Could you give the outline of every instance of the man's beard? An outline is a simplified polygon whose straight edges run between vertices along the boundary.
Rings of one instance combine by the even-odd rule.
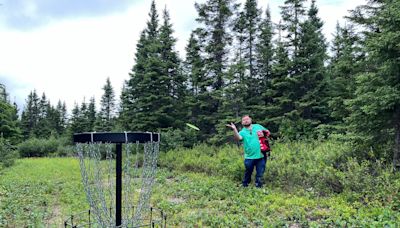
[[[242,126],[247,127],[248,127],[252,124],[245,124]]]

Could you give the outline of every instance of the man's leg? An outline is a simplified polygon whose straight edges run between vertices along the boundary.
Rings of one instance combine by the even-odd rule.
[[[256,160],[256,187],[262,188],[262,178],[265,170],[266,162],[267,159],[265,158],[261,158]]]
[[[252,159],[244,159],[245,171],[245,173],[244,178],[242,183],[243,187],[247,187],[250,182],[251,182],[251,178],[255,163],[254,161],[256,160]]]

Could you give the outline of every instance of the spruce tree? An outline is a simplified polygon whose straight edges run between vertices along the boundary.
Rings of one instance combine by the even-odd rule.
[[[258,89],[261,100],[258,104],[254,105],[254,112],[253,114],[254,118],[265,124],[269,123],[269,114],[266,109],[267,107],[272,105],[272,99],[274,98],[269,95],[267,90],[271,88],[271,83],[273,76],[273,70],[272,68],[273,64],[274,50],[273,43],[274,27],[271,20],[271,16],[269,7],[266,8],[265,14],[265,18],[261,22],[259,26],[260,31],[256,48],[256,60],[259,80],[258,85],[260,88]]]
[[[303,121],[302,122],[303,127],[297,129],[306,135],[313,135],[312,132],[316,132],[315,128],[321,124],[326,124],[329,116],[328,111],[327,78],[326,69],[324,65],[327,58],[327,45],[324,36],[322,32],[323,22],[318,16],[318,9],[315,3],[315,0],[313,0],[307,14],[307,19],[301,26],[299,50],[298,51],[298,58],[302,64],[298,66],[299,75],[295,75],[297,87],[296,89],[297,93],[296,108],[300,113],[300,117]]]
[[[167,122],[163,124],[161,122],[161,127],[167,127],[171,126],[175,128],[182,127],[183,120],[186,116],[186,113],[184,107],[185,92],[186,92],[185,82],[186,80],[182,72],[180,67],[181,61],[176,50],[175,51],[176,40],[173,36],[174,31],[171,23],[169,14],[166,7],[163,12],[163,23],[160,29],[160,35],[161,55],[163,75],[167,76],[168,98],[170,99],[164,105],[164,110],[160,110],[164,113],[165,118]]]
[[[82,102],[80,107],[77,109],[75,113],[79,114],[78,116],[74,118],[77,122],[75,123],[79,132],[89,132],[93,131],[93,127],[96,119],[95,120],[96,115],[94,102],[94,98],[91,98],[89,104],[86,102],[85,97]]]
[[[92,97],[89,102],[87,110],[87,115],[85,116],[87,119],[88,126],[86,130],[86,131],[90,132],[94,131],[95,127],[97,113],[96,112],[95,98],[93,97]]]
[[[393,166],[395,170],[400,170],[400,64],[399,62],[400,50],[397,45],[400,43],[400,2],[388,0],[381,1],[373,0],[367,5],[356,8],[351,17],[352,22],[359,26],[364,28],[363,33],[366,55],[366,59],[363,66],[363,72],[358,75],[356,79],[356,85],[355,98],[348,102],[351,108],[350,127],[353,133],[355,141],[363,158],[370,158],[371,154],[378,158],[383,158],[389,161],[393,160]]]
[[[205,65],[205,61],[202,55],[202,51],[205,46],[202,46],[198,36],[198,31],[194,30],[191,34],[187,45],[185,49],[186,51],[186,56],[185,60],[183,64],[184,72],[187,76],[188,84],[188,95],[185,100],[189,110],[188,115],[188,121],[201,129],[201,133],[206,131],[204,130],[209,128],[207,122],[212,114],[209,109],[207,109],[209,98],[209,93],[207,89],[211,82],[206,79]],[[208,135],[202,134],[200,136],[200,140],[205,140]]]
[[[6,87],[0,84],[0,137],[10,141],[13,145],[19,142],[21,138],[21,131],[19,127],[19,123],[17,113],[17,109],[15,105],[11,105],[7,99],[7,96]]]
[[[100,110],[97,117],[96,128],[95,126],[96,131],[101,131],[108,132],[112,130],[113,130],[114,126],[115,110],[115,94],[109,78],[106,78],[106,83],[103,87],[103,94],[101,98],[100,105]]]
[[[292,84],[290,80],[290,76],[291,62],[289,58],[289,54],[286,48],[281,36],[282,28],[279,23],[278,27],[278,38],[275,42],[275,46],[273,58],[273,62],[271,66],[272,73],[269,77],[269,88],[268,86],[265,93],[265,97],[269,99],[266,108],[266,115],[267,120],[264,119],[272,133],[276,136],[287,136],[283,124],[286,119],[285,115],[294,109],[294,104],[290,96],[292,93]]]
[[[180,89],[178,71],[174,57],[173,47],[174,43],[172,36],[172,29],[170,24],[168,15],[162,30],[160,33],[158,14],[156,10],[155,2],[153,0],[149,14],[150,19],[147,23],[146,29],[142,32],[137,48],[135,59],[136,61],[125,87],[122,103],[124,114],[122,115],[129,124],[129,130],[138,130],[155,131],[161,128],[166,128],[174,126],[175,120],[173,115],[174,109],[174,99],[171,93],[179,94]],[[161,32],[162,32],[163,37],[161,38]],[[175,76],[174,80],[170,79]]]
[[[27,98],[26,103],[22,112],[21,119],[21,127],[22,133],[25,139],[27,139],[31,136],[35,136],[34,132],[38,124],[39,120],[39,103],[40,99],[37,94],[35,89],[34,91],[31,91]]]
[[[4,85],[0,83],[0,101],[5,102],[9,101],[8,100],[8,96],[7,94],[5,85]]]
[[[132,102],[130,99],[131,99],[132,95],[127,88],[128,88],[128,82],[126,79],[123,83],[121,91],[119,107],[118,108],[118,114],[117,123],[116,121],[117,127],[115,128],[122,130],[126,131],[126,130],[130,129],[129,125],[130,116],[128,115],[132,112],[129,108]]]
[[[66,132],[65,131],[67,124],[67,114],[66,105],[64,101],[63,103],[59,100],[56,107],[56,111],[58,119],[57,118],[55,130],[59,134],[57,135],[62,135]]]
[[[302,110],[297,110],[295,105],[300,99],[304,93],[303,87],[302,83],[303,83],[301,70],[304,65],[304,59],[299,56],[301,37],[302,25],[304,22],[306,15],[306,10],[304,6],[305,0],[285,0],[284,4],[281,8],[281,13],[282,21],[280,25],[282,29],[282,34],[285,35],[283,40],[285,49],[286,49],[291,61],[288,70],[289,74],[285,84],[290,88],[284,91],[288,92],[285,96],[284,102],[286,111],[284,117],[281,121],[280,126],[280,133],[290,138],[297,138],[304,135],[302,131],[303,126],[307,126],[307,123],[302,121],[301,116]]]
[[[78,104],[76,102],[72,110],[71,119],[70,117],[68,128],[69,135],[72,137],[72,135],[76,133],[80,133],[85,132],[84,126],[82,125],[82,121],[81,112]]]
[[[256,0],[246,0],[243,11],[243,24],[244,22],[243,31],[244,38],[243,43],[243,61],[245,65],[245,77],[243,82],[247,89],[245,94],[243,98],[245,102],[246,107],[253,116],[261,113],[259,109],[258,111],[255,107],[259,107],[262,102],[262,96],[260,96],[262,88],[262,80],[258,73],[256,58],[256,53],[259,35],[260,33],[261,11],[258,7]]]
[[[48,101],[46,96],[44,92],[43,92],[40,100],[39,101],[38,107],[39,111],[38,116],[38,121],[36,126],[33,130],[35,136],[39,138],[46,138],[50,136],[51,132],[51,121],[50,117],[51,107],[50,102]]]
[[[222,89],[224,85],[225,79],[229,64],[229,48],[232,41],[232,37],[231,33],[233,25],[233,16],[235,13],[238,6],[233,0],[208,0],[207,2],[200,4],[196,3],[195,7],[198,13],[198,17],[196,20],[201,26],[196,30],[203,47],[205,77],[203,82],[208,91],[202,94],[204,100],[209,100],[200,107],[210,114],[208,117],[206,114],[202,120],[203,126],[203,131],[208,137],[216,132],[215,126],[217,126],[217,122],[221,126],[225,125],[218,120],[223,116],[221,108],[223,93]]]
[[[337,22],[336,31],[332,43],[331,51],[332,55],[328,69],[328,73],[330,77],[329,88],[329,94],[330,98],[329,102],[330,124],[335,132],[344,133],[347,129],[347,125],[345,121],[350,115],[351,111],[345,103],[346,101],[354,98],[355,86],[355,75],[361,71],[361,63],[364,56],[358,41],[359,39],[358,35],[354,32],[353,26],[349,25],[342,27]]]
[[[153,131],[157,129],[159,125],[157,121],[158,118],[154,108],[159,107],[159,103],[157,94],[164,97],[167,97],[167,87],[165,83],[160,85],[158,79],[167,81],[166,76],[162,75],[162,64],[160,58],[160,45],[158,37],[159,35],[158,14],[156,10],[155,2],[153,0],[149,15],[150,19],[147,23],[146,29],[142,32],[136,48],[135,61],[130,77],[126,84],[125,93],[123,102],[126,107],[124,116],[125,120],[128,124],[128,130],[137,131]]]
[[[327,89],[327,82],[324,64],[327,57],[325,39],[322,33],[322,28],[323,24],[321,20],[318,16],[318,10],[313,0],[310,7],[307,12],[307,18],[304,20],[304,12],[303,1],[288,1],[282,9],[282,16],[284,20],[284,27],[287,33],[287,43],[290,47],[291,57],[292,63],[290,69],[289,81],[291,85],[291,91],[289,94],[289,98],[294,105],[292,110],[285,114],[286,117],[283,121],[282,129],[288,137],[294,138],[303,137],[316,136],[318,132],[315,128],[321,124],[327,123],[327,94],[324,93]],[[289,17],[289,13],[293,13],[294,17]]]
[[[297,54],[299,48],[300,42],[300,37],[301,25],[303,21],[306,14],[306,10],[303,4],[307,0],[285,0],[284,5],[280,7],[281,9],[281,13],[282,21],[281,25],[283,30],[286,31],[286,37],[288,52],[294,58]]]

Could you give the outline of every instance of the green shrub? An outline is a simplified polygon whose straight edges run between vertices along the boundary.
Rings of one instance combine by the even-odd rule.
[[[337,140],[328,140],[326,141],[302,141],[290,142],[275,141],[272,147],[272,157],[268,159],[264,179],[268,186],[283,189],[290,192],[307,192],[319,196],[344,193],[350,202],[371,200],[389,202],[395,207],[400,207],[398,202],[400,189],[400,178],[395,176],[383,162],[375,161],[360,161],[349,156],[352,154],[351,145]],[[159,166],[183,172],[194,172],[217,176],[223,176],[240,183],[243,177],[244,171],[242,147],[231,145],[218,147],[201,144],[190,149],[182,148],[160,153]]]
[[[29,139],[19,144],[18,149],[19,152],[21,157],[41,157],[48,156],[53,153],[56,153],[59,145],[59,142],[53,137],[49,139],[39,139],[35,138]]]
[[[9,142],[3,138],[1,136],[0,138],[0,170],[3,168],[12,166],[13,165],[15,160],[18,156],[17,154],[12,148]]]
[[[76,151],[74,146],[70,137],[61,137],[57,139],[58,145],[56,153],[53,154],[53,155],[61,157],[69,156],[73,156],[76,155]]]
[[[159,163],[161,167],[166,167],[172,170],[177,170],[184,171],[205,173],[211,175],[221,175],[230,177],[236,179],[241,179],[244,172],[243,159],[238,148],[234,146],[228,146],[220,148],[204,144],[200,144],[191,149],[182,148],[160,154]]]
[[[165,128],[161,133],[161,141],[160,150],[163,151],[167,151],[181,148],[182,147],[187,148],[191,148],[197,144],[200,140],[199,141],[199,136],[195,130],[188,127],[182,130],[180,129],[174,129],[170,128],[165,130]]]

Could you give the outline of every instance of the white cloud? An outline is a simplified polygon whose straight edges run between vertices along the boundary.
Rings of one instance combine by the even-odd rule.
[[[102,87],[109,76],[116,91],[116,96],[119,97],[122,84],[124,80],[128,79],[128,75],[134,63],[134,55],[137,41],[141,32],[145,27],[150,7],[150,1],[143,1],[135,4],[131,8],[120,13],[101,17],[67,19],[51,22],[44,26],[24,31],[8,30],[0,25],[0,77],[7,77],[8,81],[13,81],[15,91],[9,90],[11,98],[15,98],[21,104],[31,90],[35,89],[40,93],[44,92],[54,105],[59,100],[66,101],[69,111],[73,108],[74,102],[81,103],[84,97],[88,100],[93,96],[99,101],[102,94]],[[195,28],[195,20],[197,13],[194,7],[194,1],[158,0],[156,2],[161,22],[162,10],[167,5],[175,31],[175,36],[178,40],[177,49],[183,58],[184,49],[190,34],[191,30]],[[324,30],[329,39],[334,30],[337,21],[347,14],[347,10],[352,9],[366,1],[364,0],[342,1],[335,5],[330,1],[326,0],[317,2],[320,12],[320,16],[325,22]],[[283,4],[283,0],[259,1],[264,10],[269,3],[272,11],[272,18],[276,23],[279,19],[279,10],[278,6]],[[25,9],[35,10],[26,5]]]

